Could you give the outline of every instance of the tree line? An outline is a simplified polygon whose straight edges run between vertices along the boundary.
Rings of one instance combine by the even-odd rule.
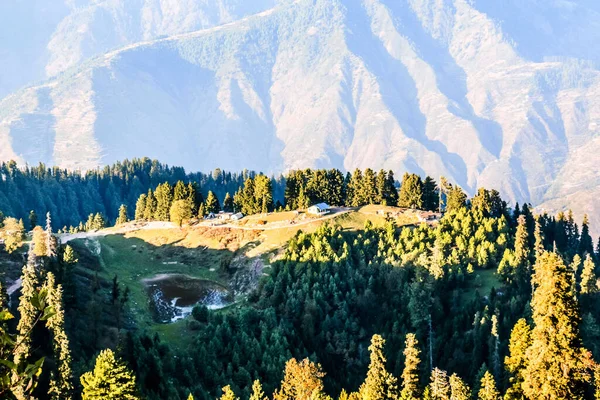
[[[16,319],[3,312],[4,324],[0,333],[11,339],[0,344],[2,358],[13,364],[0,363],[0,371],[9,378],[3,392],[45,398],[58,391],[55,398],[111,398],[178,399],[250,398],[429,399],[496,398],[517,399],[594,398],[600,348],[598,264],[600,260],[600,247],[594,247],[587,218],[578,225],[569,211],[555,216],[533,214],[528,203],[510,209],[494,190],[481,189],[469,200],[459,187],[442,182],[435,197],[445,205],[447,212],[436,226],[398,227],[391,221],[377,228],[368,221],[362,230],[351,232],[335,225],[324,225],[313,233],[298,232],[246,302],[226,312],[214,312],[198,306],[186,322],[191,344],[183,350],[137,328],[128,319],[127,290],[121,288],[117,278],[107,282],[98,276],[94,260],[55,240],[48,215],[44,227],[35,227],[27,265],[23,271],[23,290]],[[158,183],[152,193],[151,216],[155,219],[161,197],[160,218],[170,217],[177,189],[179,201],[188,202],[190,211],[198,213],[211,200],[192,191],[193,182]],[[249,203],[256,213],[270,208],[267,179],[255,175],[248,186],[245,182],[230,196],[233,209]],[[24,355],[15,364],[14,343],[27,343]],[[421,188],[426,184],[408,175],[403,186]],[[417,188],[403,195],[416,205],[419,199]],[[5,218],[3,226],[22,227],[22,220]],[[130,218],[126,208],[117,207],[117,219]],[[342,192],[347,196],[349,186],[342,184]]]

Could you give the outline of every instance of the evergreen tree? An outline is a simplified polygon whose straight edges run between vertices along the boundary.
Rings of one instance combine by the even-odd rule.
[[[135,219],[136,221],[140,221],[144,219],[144,215],[146,208],[146,203],[147,195],[145,194],[141,194],[136,203],[135,215]]]
[[[46,216],[45,241],[46,239],[46,256],[49,258],[54,258],[57,253],[57,245],[52,229],[52,224],[51,215],[49,211]]]
[[[472,397],[471,391],[468,385],[458,376],[458,375],[454,374],[449,377],[450,393],[450,400],[470,400]]]
[[[92,230],[100,230],[105,228],[106,226],[106,220],[105,220],[103,215],[97,212],[94,216],[92,226]]]
[[[147,194],[146,199],[145,209],[143,215],[143,219],[146,221],[154,221],[155,219],[156,212],[157,206],[157,202],[153,191],[149,189]]]
[[[525,215],[520,215],[517,220],[518,224],[515,239],[515,254],[516,262],[514,274],[515,281],[522,287],[526,287],[525,286],[529,280],[530,270],[529,255],[529,241]]]
[[[500,394],[496,387],[496,383],[492,374],[487,370],[485,374],[481,380],[480,384],[480,388],[478,392],[478,400],[500,400]]]
[[[83,389],[82,400],[137,400],[135,378],[134,374],[120,361],[116,359],[114,354],[110,349],[101,351],[96,360],[94,370],[83,374],[80,379]]]
[[[46,233],[41,227],[37,226],[33,232],[32,243],[33,253],[38,257],[42,257],[46,256],[48,252],[47,250],[47,246]]]
[[[222,395],[220,398],[220,400],[239,400],[239,398],[237,398],[229,385],[222,388]]]
[[[254,189],[255,187],[254,195],[256,207],[253,213],[267,213],[273,210],[273,195],[272,184],[271,180],[267,177],[263,175],[259,175],[255,177],[255,182]]]
[[[71,398],[73,387],[72,383],[71,354],[69,340],[65,331],[65,324],[63,307],[62,302],[62,286],[56,284],[54,275],[50,272],[46,276],[45,288],[48,294],[47,299],[48,306],[52,307],[53,313],[47,320],[46,325],[53,334],[53,340],[54,358],[57,365],[57,372],[51,377],[49,394],[53,400],[62,400]]]
[[[34,253],[30,249],[27,263],[22,270],[22,284],[18,310],[20,315],[20,319],[17,328],[17,336],[16,341],[19,345],[15,347],[13,353],[15,366],[27,364],[32,352],[31,346],[32,342],[31,333],[39,316],[38,309],[35,305],[35,298],[38,293],[40,282],[36,267],[36,261]],[[28,398],[27,394],[27,381],[20,381],[20,376],[13,374],[12,380],[14,384],[13,390],[13,394],[17,400],[24,400]]]
[[[217,214],[220,210],[220,205],[218,200],[212,191],[209,191],[205,202],[205,212],[209,214],[212,213]]]
[[[509,372],[510,376],[509,380],[510,386],[506,394],[507,400],[515,400],[523,398],[523,390],[522,386],[524,379],[524,373],[528,365],[527,351],[531,344],[531,330],[525,319],[521,318],[516,323],[511,332],[509,343],[509,356],[505,357],[505,369]]]
[[[446,371],[441,370],[438,368],[434,368],[431,373],[429,388],[429,395],[432,400],[450,400],[450,386],[448,377]]]
[[[263,391],[262,386],[259,380],[255,380],[253,383],[252,388],[252,392],[250,397],[249,400],[265,400],[267,399],[264,392]]]
[[[588,216],[589,215],[585,214],[583,219],[581,232],[579,242],[579,247],[578,252],[582,257],[588,254],[594,255],[594,250],[592,237],[590,236],[589,229],[589,221]]]
[[[404,354],[405,358],[405,366],[402,375],[402,383],[401,398],[404,400],[418,400],[420,395],[419,384],[419,372],[418,370],[420,362],[420,351],[418,347],[418,341],[413,333],[409,333],[406,337]]]
[[[438,191],[437,184],[434,179],[429,176],[428,175],[423,183],[423,209],[431,211],[435,211],[439,209],[439,195]]]
[[[583,399],[585,384],[590,380],[589,371],[592,362],[587,351],[582,347],[579,332],[580,319],[577,302],[572,289],[571,274],[560,257],[554,253],[544,253],[535,266],[533,281],[535,288],[531,303],[534,325],[531,333],[532,343],[526,353],[528,364],[524,374],[523,390],[527,397],[541,399]]]
[[[173,199],[172,190],[171,186],[167,181],[165,183],[158,185],[154,192],[154,196],[156,200],[156,210],[154,215],[154,219],[158,221],[169,221],[170,219],[169,214]]]
[[[398,390],[397,379],[390,373],[385,368],[386,359],[383,353],[383,349],[386,341],[379,335],[374,335],[371,340],[371,344],[369,348],[370,354],[370,363],[366,378],[359,390],[360,396],[364,399],[375,400],[396,399],[398,395]]]
[[[542,228],[540,220],[541,219],[539,216],[535,219],[534,240],[534,248],[535,256],[536,260],[542,255],[545,250],[544,241],[544,235],[542,231]]]
[[[227,192],[224,199],[223,204],[223,210],[224,212],[228,212],[230,213],[234,211],[233,200],[234,199],[230,196],[229,192]]]
[[[128,212],[127,207],[124,203],[119,207],[118,216],[118,217],[116,221],[116,225],[124,224],[128,222],[129,220],[127,214]]]
[[[183,223],[190,220],[192,216],[192,211],[189,204],[187,200],[178,200],[173,202],[169,212],[170,216],[170,220],[178,226],[181,227]]]
[[[598,292],[597,281],[597,277],[595,273],[595,265],[590,254],[588,253],[584,262],[581,277],[580,294],[592,294]]]
[[[180,180],[175,185],[173,189],[173,201],[184,200],[188,199],[188,188],[184,183],[184,182]]]
[[[387,205],[386,187],[387,181],[387,173],[382,169],[376,174],[376,192],[375,203],[378,204]]]
[[[328,192],[328,197],[329,198],[325,199],[328,204],[334,206],[341,206],[345,204],[345,200],[344,175],[337,169],[327,170]]]
[[[0,236],[4,241],[5,250],[10,254],[14,252],[20,248],[23,243],[23,239],[25,235],[25,231],[23,226],[22,221],[19,221],[14,218],[6,218],[3,222],[3,226],[0,232]]]
[[[37,215],[34,210],[31,210],[29,214],[29,222],[30,230],[33,230],[37,225],[38,218]]]
[[[400,188],[398,206],[406,208],[423,209],[423,184],[420,177],[418,175],[414,174],[405,173],[403,177],[402,183]]]
[[[465,207],[466,203],[467,197],[463,190],[458,186],[452,186],[447,194],[446,205],[446,212],[457,211],[464,207]]]
[[[351,177],[347,186],[347,194],[346,205],[350,207],[358,207],[362,206],[366,204],[366,202],[362,188],[363,186],[363,174],[361,170],[357,168],[353,173]]]
[[[273,400],[307,400],[320,397],[323,393],[324,388],[322,379],[325,375],[322,371],[321,366],[305,359],[300,362],[293,358],[286,363],[284,375],[280,388],[276,390],[273,396]]]
[[[367,167],[364,172],[363,178],[360,191],[361,191],[361,197],[365,205],[366,204],[376,204],[377,196],[376,182],[376,178],[375,174],[373,170]]]

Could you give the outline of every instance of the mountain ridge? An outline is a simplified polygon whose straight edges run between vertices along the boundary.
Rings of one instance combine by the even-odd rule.
[[[600,118],[598,57],[574,59],[586,50],[573,45],[567,52],[570,35],[543,56],[537,56],[531,45],[520,40],[518,28],[484,13],[485,2],[408,0],[400,3],[385,0],[343,1],[299,1],[279,3],[270,8],[223,25],[131,44],[103,54],[42,85],[26,89],[0,101],[0,157],[86,169],[121,159],[145,155],[192,169],[252,169],[275,172],[304,167],[381,168],[447,177],[472,194],[478,186],[495,187],[513,202],[530,202],[552,212],[572,205],[580,217],[584,210],[598,210],[593,200],[600,192],[600,175],[592,160],[600,149],[599,128]],[[576,25],[571,13],[594,27],[595,3],[551,2],[549,10],[574,7],[554,23],[550,16],[546,24],[536,22],[545,33]],[[543,6],[539,1],[510,2],[527,16]],[[590,16],[581,17],[586,6]]]

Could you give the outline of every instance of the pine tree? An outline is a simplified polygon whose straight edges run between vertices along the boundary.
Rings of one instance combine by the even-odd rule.
[[[154,192],[154,196],[156,200],[156,210],[154,215],[154,219],[158,221],[170,221],[169,211],[173,200],[172,189],[171,185],[167,181],[165,183],[158,185]]]
[[[534,327],[531,332],[532,342],[526,353],[528,364],[524,374],[523,390],[527,397],[541,399],[582,399],[585,385],[590,379],[589,371],[592,361],[589,354],[582,346],[579,331],[580,319],[577,302],[572,289],[572,275],[558,254],[546,252],[535,265],[535,273],[532,278],[535,288],[531,304]]]
[[[220,400],[239,400],[239,398],[237,398],[229,385],[228,385],[222,388],[222,395],[220,398]]]
[[[279,388],[273,395],[273,400],[307,400],[322,396],[324,387],[322,379],[325,375],[322,371],[321,366],[305,359],[300,362],[293,358],[287,361],[285,368],[284,377]]]
[[[386,359],[383,353],[383,349],[386,341],[379,335],[374,335],[371,340],[371,344],[369,348],[370,354],[370,363],[366,378],[359,390],[360,396],[364,399],[375,400],[396,399],[398,395],[398,390],[397,379],[388,372],[385,367]]]
[[[437,184],[434,179],[429,176],[428,175],[423,183],[423,207],[425,210],[434,211],[438,210],[439,206],[439,195],[438,191]]]
[[[38,217],[34,210],[31,210],[29,214],[29,225],[31,232],[37,225]]]
[[[212,213],[215,214],[219,212],[220,210],[220,206],[219,202],[217,198],[212,191],[209,191],[205,202],[205,212],[208,214]]]
[[[357,168],[353,173],[351,177],[347,186],[347,194],[346,205],[350,207],[358,207],[366,204],[362,188],[363,184],[363,174],[361,170]]]
[[[181,227],[183,223],[190,220],[192,216],[192,211],[189,204],[187,200],[178,200],[173,202],[169,212],[170,216],[170,220],[178,226]]]
[[[56,257],[57,251],[57,247],[54,235],[53,236],[51,215],[49,211],[46,216],[45,241],[46,239],[46,255],[48,258],[52,258]]]
[[[590,236],[589,229],[589,221],[588,216],[589,215],[585,214],[583,219],[580,237],[579,243],[579,247],[578,252],[582,257],[587,254],[594,254],[594,250],[592,237]]]
[[[588,253],[584,262],[581,277],[580,294],[592,294],[598,292],[597,282],[597,278],[595,272],[595,265],[590,254]]]
[[[136,203],[135,215],[135,219],[136,221],[140,221],[144,219],[144,215],[146,207],[146,203],[147,195],[145,194],[141,194]]]
[[[382,169],[376,174],[376,191],[375,204],[387,205],[386,187],[387,179],[387,173]]]
[[[96,213],[94,216],[92,225],[92,229],[95,230],[100,230],[105,228],[106,226],[106,221],[104,217],[101,213]]]
[[[21,295],[18,310],[20,315],[20,319],[17,328],[17,337],[15,342],[19,344],[14,350],[14,364],[19,365],[23,365],[27,363],[32,353],[31,344],[32,344],[31,333],[38,317],[38,310],[35,306],[33,300],[37,294],[38,287],[40,286],[40,281],[36,267],[36,261],[34,253],[30,250],[27,264],[24,266],[21,277],[22,281]],[[20,382],[18,376],[13,375],[13,382],[16,384],[12,392],[16,399],[21,400],[27,399],[26,392],[26,382]]]
[[[405,173],[403,177],[402,183],[400,188],[398,204],[401,207],[419,209],[423,208],[423,184],[420,177],[418,175],[414,174]]]
[[[535,256],[536,260],[538,259],[545,250],[544,243],[544,236],[543,234],[540,219],[542,219],[538,216],[535,220],[534,238],[535,242],[534,247]]]
[[[53,342],[54,356],[57,367],[57,373],[51,378],[49,394],[53,400],[61,400],[70,398],[73,390],[72,380],[71,357],[69,342],[64,326],[65,322],[62,301],[62,286],[56,284],[54,275],[50,272],[46,276],[45,288],[47,292],[47,303],[53,310],[53,315],[47,319],[46,325],[53,334]]]
[[[464,192],[459,186],[451,186],[447,193],[446,202],[446,212],[457,211],[466,206],[467,195]]]
[[[405,349],[403,353],[405,357],[405,366],[402,375],[402,382],[401,399],[406,400],[419,399],[420,392],[419,387],[419,376],[420,352],[415,334],[410,333],[406,335],[405,345]]]
[[[123,203],[119,208],[118,213],[118,217],[116,221],[116,225],[124,224],[128,222],[129,220],[127,214],[128,213],[127,206]]]
[[[491,360],[495,376],[500,376],[500,370],[501,372],[500,363],[500,357],[499,352],[500,342],[498,326],[498,317],[495,313],[491,318],[492,323],[491,336],[491,340],[492,344],[491,349]]]
[[[528,285],[529,277],[531,273],[531,269],[529,261],[529,248],[528,233],[526,223],[526,219],[524,215],[520,215],[517,220],[518,225],[515,237],[515,257],[516,265],[514,265],[514,269],[513,278],[520,287],[523,288]]]
[[[478,400],[500,400],[500,394],[496,387],[496,383],[492,374],[488,370],[486,372],[481,380],[480,384],[480,388],[478,392]]]
[[[328,192],[328,197],[326,201],[329,205],[338,206],[342,206],[345,200],[344,179],[342,172],[337,169],[327,170]]]
[[[94,370],[83,374],[80,379],[83,389],[82,400],[137,400],[135,381],[135,376],[122,362],[116,359],[114,353],[110,349],[101,351],[96,360]]]
[[[373,170],[367,167],[364,172],[361,188],[362,198],[365,204],[375,204],[377,197],[376,182],[376,178],[375,174]]]
[[[233,199],[229,193],[230,192],[227,192],[224,199],[223,204],[223,210],[224,212],[228,212],[230,213],[234,211],[233,200]]]
[[[189,197],[188,196],[187,187],[184,183],[183,181],[177,181],[173,189],[173,201],[184,200]]]
[[[22,245],[25,232],[22,222],[14,218],[6,218],[3,222],[3,228],[0,232],[0,238],[4,239],[5,250],[10,254],[14,252],[19,249]]]
[[[146,199],[146,206],[143,215],[143,219],[146,221],[154,221],[155,219],[157,203],[156,199],[152,190],[149,190]]]
[[[594,396],[595,400],[600,400],[600,364],[596,364],[594,370],[594,381],[595,387]]]
[[[429,388],[429,395],[432,400],[450,400],[450,386],[448,377],[446,371],[441,370],[438,368],[434,368],[431,373]]]
[[[450,393],[450,400],[471,400],[472,396],[471,391],[468,385],[458,376],[458,375],[454,374],[449,377]]]
[[[531,329],[524,318],[517,321],[511,332],[509,343],[509,356],[505,356],[504,366],[511,376],[509,379],[510,386],[506,394],[507,399],[519,399],[523,397],[523,393],[522,384],[524,380],[524,373],[528,365],[528,361],[526,353],[531,344]]]
[[[262,386],[259,380],[255,380],[253,383],[252,388],[252,392],[250,397],[249,400],[265,400],[267,399],[264,392],[263,391]]]
[[[260,213],[264,214],[269,212],[273,210],[273,201],[272,184],[271,179],[266,176],[262,175],[258,175],[255,179],[254,188],[254,196],[256,207],[254,210],[253,214]]]

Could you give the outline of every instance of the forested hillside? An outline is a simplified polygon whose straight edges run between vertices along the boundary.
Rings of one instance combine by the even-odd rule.
[[[112,224],[117,218],[120,205],[125,204],[130,210],[134,210],[138,196],[165,182],[173,184],[181,180],[195,185],[201,195],[205,196],[209,190],[215,192],[222,200],[227,192],[235,193],[248,177],[255,176],[254,172],[247,171],[238,173],[223,172],[217,169],[211,174],[197,173],[186,173],[182,167],[171,167],[154,160],[144,158],[121,162],[99,169],[85,172],[73,171],[43,165],[21,168],[13,161],[0,163],[0,210],[6,214],[27,221],[31,209],[42,219],[46,212],[51,212],[55,226],[59,228],[70,225],[77,226],[81,221],[85,222],[90,214],[100,213]],[[282,197],[283,188],[280,184],[274,193]]]
[[[598,264],[600,249],[594,247],[587,218],[579,226],[571,214],[534,215],[528,205],[509,207],[494,190],[481,189],[469,200],[459,186],[406,174],[399,189],[391,172],[366,170],[344,175],[335,170],[291,171],[285,178],[282,208],[296,210],[321,200],[341,207],[371,204],[423,209],[443,208],[446,212],[439,222],[400,226],[389,216],[376,224],[369,221],[357,229],[341,228],[347,213],[307,233],[300,230],[281,248],[255,288],[243,293],[234,306],[215,311],[198,304],[183,325],[183,336],[161,335],[138,325],[139,297],[115,277],[105,275],[106,262],[92,241],[61,244],[51,213],[34,229],[31,243],[22,245],[24,228],[5,211],[2,254],[20,251],[28,253],[19,296],[11,296],[11,307],[3,295],[1,337],[0,394],[26,400],[31,391],[36,398],[131,399],[276,399],[500,399],[592,399],[598,392],[600,345]],[[199,201],[188,183],[193,176],[142,159],[84,177],[65,172],[65,179],[77,194],[118,180],[118,201],[109,208],[118,210],[119,200],[137,192],[129,185],[139,180],[139,198],[130,197],[140,221],[168,221],[178,200],[191,214],[178,222],[191,232],[198,228],[214,237],[229,234],[216,228],[186,226],[188,220],[196,220],[226,205],[253,213],[266,213],[275,210],[272,180],[262,175],[231,175],[227,189],[233,193],[227,203],[213,176],[195,175],[203,188],[211,188]],[[38,178],[33,170],[20,172],[9,164],[4,171],[12,175],[3,188],[28,187],[23,181],[62,183],[60,169]],[[139,242],[127,250],[128,263],[143,255]],[[162,240],[160,259],[166,265],[172,249]],[[223,280],[235,278],[227,263],[220,273]],[[228,251],[227,247],[215,251],[211,258]],[[134,217],[130,212],[119,223]]]

